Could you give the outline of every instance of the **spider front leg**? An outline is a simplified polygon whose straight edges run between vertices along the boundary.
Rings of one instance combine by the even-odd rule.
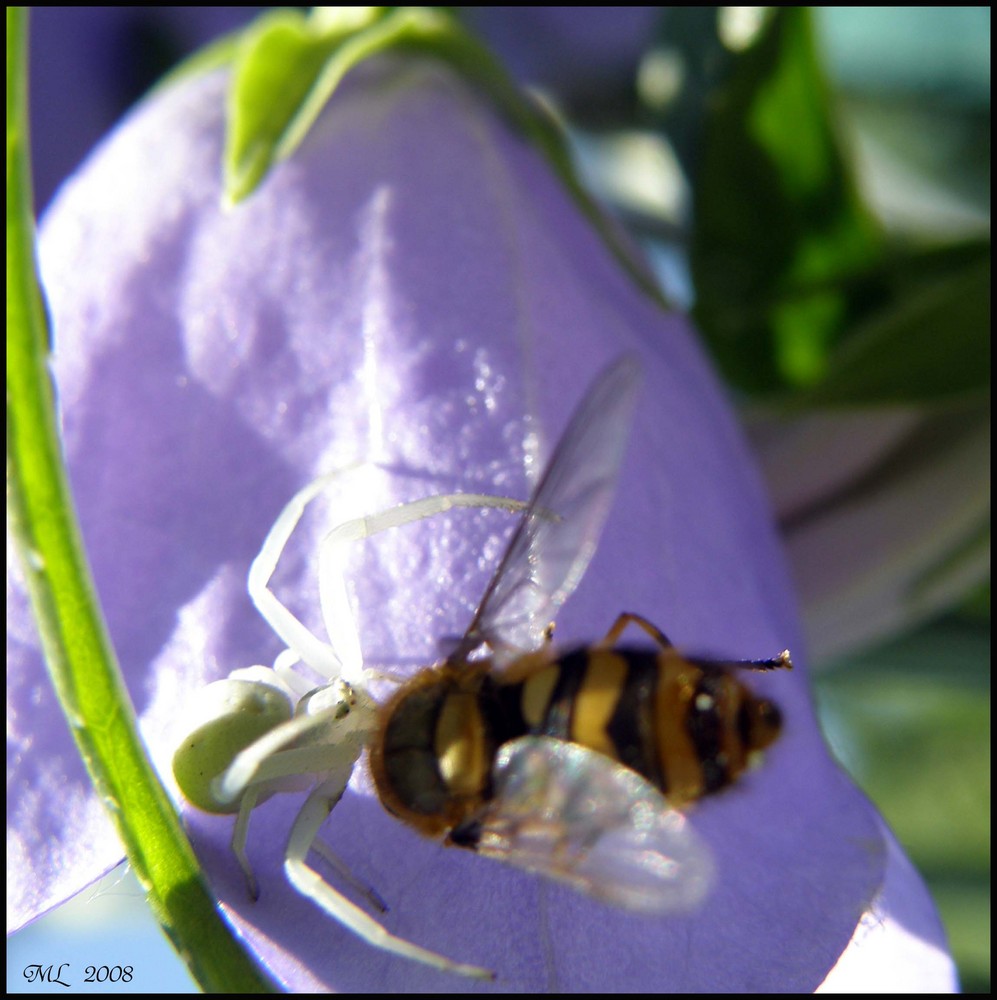
[[[319,639],[280,601],[269,587],[270,580],[289,540],[308,504],[333,482],[359,466],[351,466],[346,469],[317,478],[298,491],[284,507],[266,536],[259,552],[251,565],[247,582],[249,594],[259,613],[286,645],[292,656],[281,654],[279,673],[285,681],[293,682],[294,675],[291,666],[295,660],[301,660],[320,674],[332,680],[341,674],[341,660],[332,645]],[[352,619],[340,621],[339,626],[351,649],[358,644]],[[329,638],[337,638],[333,632]]]
[[[319,555],[319,577],[320,599],[325,626],[329,636],[336,636],[341,657],[343,678],[351,684],[362,684],[362,658],[346,586],[345,556],[347,547],[353,542],[458,508],[495,508],[515,513],[523,511],[528,506],[525,502],[491,495],[458,493],[432,496],[393,507],[374,515],[350,520],[333,529],[323,540]]]
[[[283,679],[294,688],[296,679],[291,668],[297,659],[331,680],[342,675],[353,685],[362,684],[362,656],[355,624],[346,591],[343,547],[348,543],[460,507],[498,508],[516,512],[526,509],[525,502],[483,494],[461,494],[438,495],[399,505],[375,515],[350,520],[333,529],[323,541],[320,552],[320,594],[326,631],[331,643],[321,641],[280,601],[269,587],[269,583],[287,543],[308,505],[334,481],[359,468],[359,464],[315,479],[295,494],[278,515],[250,569],[248,580],[249,593],[260,614],[287,646],[290,654],[282,654],[275,666]]]
[[[246,852],[249,821],[254,807],[275,793],[300,790],[313,782],[315,775],[344,774],[348,777],[374,727],[375,711],[373,704],[362,694],[358,697],[343,681],[337,681],[302,700],[296,717],[275,726],[267,733],[236,754],[227,768],[210,786],[211,801],[216,811],[238,811],[231,842],[231,847],[246,877],[250,896],[256,900],[259,895],[258,885]],[[374,907],[384,909],[379,899],[365,887],[359,886]],[[337,865],[333,855],[329,862]]]

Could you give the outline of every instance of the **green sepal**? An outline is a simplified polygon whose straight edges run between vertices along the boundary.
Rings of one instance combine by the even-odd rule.
[[[353,16],[338,20],[320,12],[308,16],[295,9],[279,9],[261,16],[245,33],[238,48],[230,87],[225,157],[225,188],[227,201],[234,205],[252,193],[265,177],[274,163],[293,154],[348,68],[357,61],[356,39],[366,37],[366,28],[383,20],[385,8],[353,8]]]
[[[316,8],[307,16],[286,9],[262,16],[246,33],[236,58],[229,101],[225,159],[225,201],[232,206],[252,194],[277,162],[292,157],[347,72],[371,57],[391,52],[425,56],[448,65],[483,94],[506,121],[540,151],[614,255],[644,292],[661,301],[656,285],[578,181],[561,131],[546,110],[522,92],[495,57],[444,8],[405,7],[401,8]]]

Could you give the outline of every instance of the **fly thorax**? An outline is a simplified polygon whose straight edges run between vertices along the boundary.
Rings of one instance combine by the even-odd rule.
[[[380,732],[371,749],[371,768],[380,797],[388,809],[430,836],[444,833],[478,809],[487,795],[495,747],[491,727],[482,710],[481,690],[483,671],[465,666],[459,670],[446,666],[423,674],[404,686],[383,711]]]
[[[478,696],[473,692],[454,691],[444,696],[436,723],[434,739],[434,749],[441,778],[452,796],[480,796],[485,789],[489,774],[492,754]]]

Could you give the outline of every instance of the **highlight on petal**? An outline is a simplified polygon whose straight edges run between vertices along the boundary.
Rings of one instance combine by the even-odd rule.
[[[244,594],[247,570],[277,512],[310,478],[360,462],[368,464],[304,520],[286,549],[273,586],[307,626],[322,635],[316,578],[317,547],[332,524],[434,493],[462,490],[522,497],[592,375],[625,350],[640,356],[645,382],[616,501],[590,569],[557,621],[560,640],[595,640],[623,609],[649,616],[683,649],[731,657],[764,657],[802,649],[794,602],[759,478],[721,390],[681,317],[665,315],[631,285],[535,154],[448,73],[419,62],[383,61],[350,77],[300,151],[236,211],[219,210],[224,75],[192,79],[158,94],[125,122],[61,196],[42,228],[41,263],[53,318],[66,454],[98,589],[150,750],[165,777],[190,704],[204,684],[253,663],[271,663],[280,649]],[[795,670],[748,679],[782,708],[786,728],[760,768],[734,788],[689,810],[689,820],[711,851],[717,872],[716,891],[692,914],[653,919],[627,914],[498,864],[426,841],[390,817],[372,795],[364,763],[321,833],[358,879],[385,898],[389,931],[454,959],[496,969],[500,990],[812,990],[838,961],[888,872],[888,846],[875,812],[829,757],[813,716],[801,654]],[[291,990],[464,990],[468,983],[376,950],[337,925],[291,888],[283,873],[283,852],[300,796],[277,795],[253,813],[247,850],[262,892],[254,903],[230,849],[232,819],[185,810],[189,829],[225,912],[277,978]],[[365,663],[398,677],[436,660],[440,642],[466,628],[509,531],[509,514],[467,510],[384,533],[352,553],[349,580]],[[51,707],[32,700],[46,682],[14,585],[11,719],[26,736],[7,785],[14,818],[50,810],[43,855],[19,820],[9,831],[38,899],[15,901],[22,918],[94,879],[106,864],[110,834],[88,829],[89,859],[62,804],[89,794]],[[943,949],[940,929],[924,920],[917,935]]]
[[[825,993],[914,992],[923,993],[958,991],[958,979],[953,961],[946,949],[933,902],[891,831],[882,823],[887,849],[887,864],[882,888],[863,915],[849,944],[827,977],[815,992]]]

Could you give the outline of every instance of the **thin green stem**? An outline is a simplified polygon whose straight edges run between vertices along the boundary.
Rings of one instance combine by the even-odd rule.
[[[155,915],[205,992],[267,992],[271,989],[230,934],[202,880],[198,864],[173,807],[143,751],[133,715],[95,596],[76,521],[61,453],[48,366],[49,335],[36,273],[28,148],[26,74],[26,9],[7,7],[7,470],[9,519],[21,559],[52,681],[83,759],[116,824],[135,873],[148,892]]]

